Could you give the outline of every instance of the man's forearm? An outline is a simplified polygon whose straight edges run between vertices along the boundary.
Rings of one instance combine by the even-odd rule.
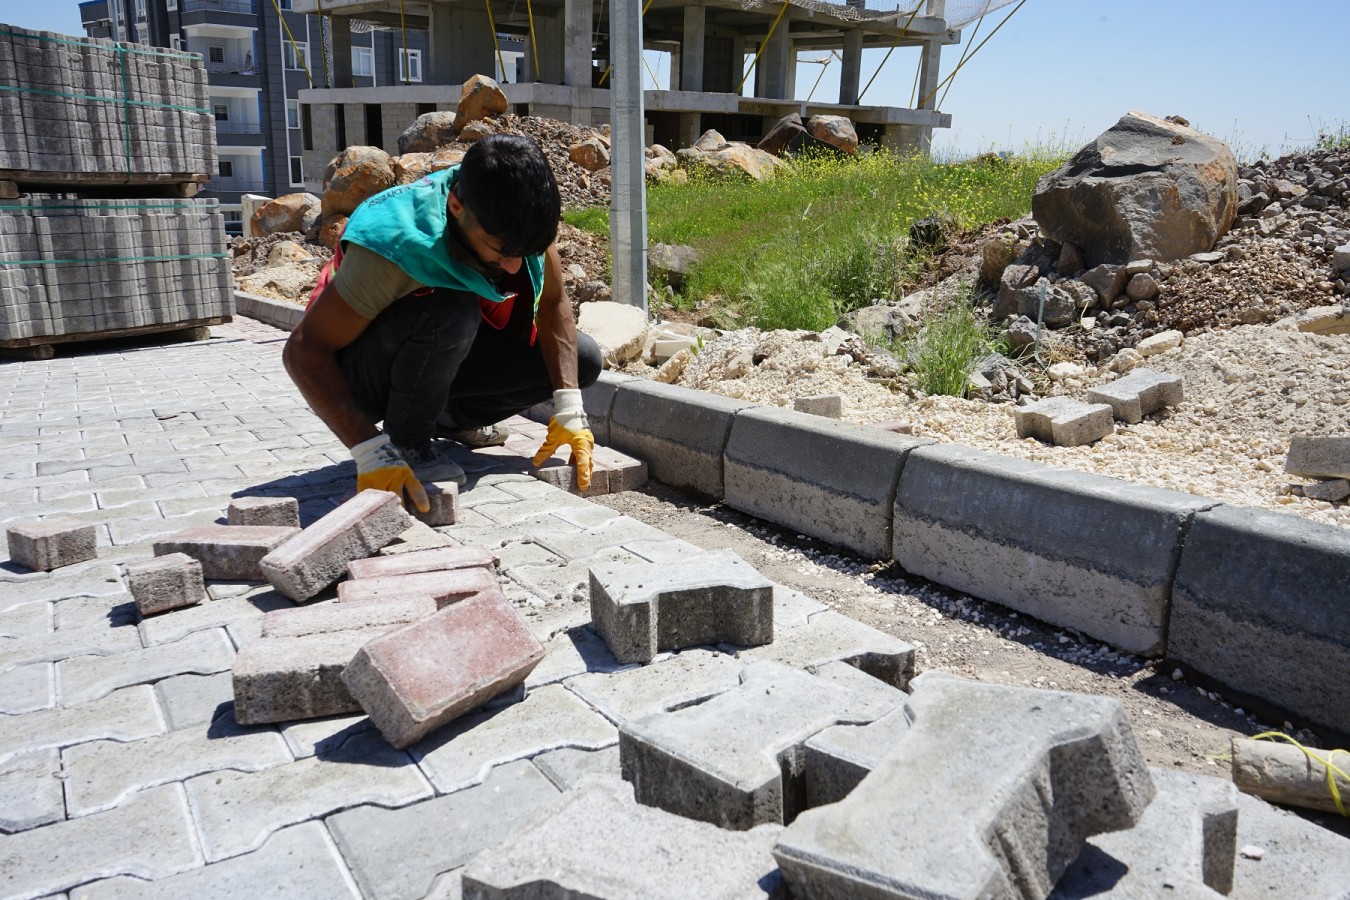
[[[380,432],[357,405],[344,375],[331,353],[289,343],[282,357],[286,370],[312,409],[348,449],[376,435]]]

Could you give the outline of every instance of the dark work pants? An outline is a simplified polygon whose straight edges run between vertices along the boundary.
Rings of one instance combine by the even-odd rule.
[[[538,344],[530,346],[526,337],[509,327],[500,331],[482,320],[476,295],[439,288],[428,295],[402,297],[379,314],[353,343],[337,352],[337,360],[361,409],[376,422],[383,420],[385,432],[397,447],[415,446],[431,439],[438,418],[444,410],[457,428],[470,428],[496,423],[552,396],[553,387]],[[578,378],[581,388],[594,384],[603,366],[598,345],[588,335],[577,333]]]

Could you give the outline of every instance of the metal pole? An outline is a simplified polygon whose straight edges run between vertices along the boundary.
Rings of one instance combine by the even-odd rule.
[[[640,0],[610,0],[610,24],[613,71],[610,88],[612,103],[610,240],[612,257],[612,294],[615,301],[637,306],[647,313],[646,250],[647,241],[645,193],[644,147],[645,141],[642,80],[642,21]]]

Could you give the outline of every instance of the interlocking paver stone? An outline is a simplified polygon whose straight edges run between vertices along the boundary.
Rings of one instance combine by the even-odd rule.
[[[749,661],[774,661],[802,668],[815,667],[834,661],[844,661],[895,687],[904,688],[913,675],[915,648],[904,641],[830,610],[813,614],[805,625],[776,630],[774,642],[763,646],[737,650],[737,657]]]
[[[593,751],[563,748],[535,756],[532,761],[560,790],[569,790],[584,778],[599,775],[621,781],[621,766],[618,746],[609,747]]]
[[[727,899],[775,897],[782,894],[781,878],[770,850],[782,828],[770,825],[734,834],[715,827],[635,803],[628,784],[595,778],[560,798],[545,812],[501,843],[484,851],[466,866],[461,878],[465,900],[499,900],[530,895],[553,897],[604,897],[610,900],[682,900],[689,897]]]
[[[158,681],[154,686],[169,729],[177,729],[200,723],[209,723],[225,712],[232,715],[233,685],[231,671],[204,676],[188,674],[171,677]]]
[[[406,596],[384,602],[348,604],[329,602],[290,609],[275,610],[264,615],[261,624],[261,636],[271,638],[304,636],[380,626],[397,626],[436,614],[438,607],[435,599],[429,596]]]
[[[348,566],[348,573],[352,579],[358,579],[405,575],[477,567],[493,567],[499,562],[496,553],[482,545],[440,547],[407,552],[393,556],[374,557],[354,560]]]
[[[333,815],[326,822],[364,895],[371,900],[419,900],[429,894],[438,875],[462,867],[480,851],[499,842],[548,806],[560,793],[530,761],[518,761],[496,768],[481,785],[393,810],[365,805]]]
[[[227,524],[232,526],[241,525],[252,525],[294,527],[300,527],[299,503],[295,497],[246,497],[232,499],[227,510]]]
[[[914,723],[881,762],[843,801],[803,812],[781,836],[774,853],[795,896],[942,897],[1045,897],[1091,835],[1133,827],[1154,795],[1154,786],[1118,699],[968,682],[940,673],[927,673],[913,685]]]
[[[49,515],[38,521],[24,522],[12,525],[7,530],[9,556],[12,561],[33,570],[46,571],[97,558],[96,526],[65,515]]]
[[[155,617],[141,621],[137,627],[146,646],[176,641],[193,632],[250,621],[259,622],[266,612],[278,609],[295,608],[295,603],[268,587],[251,587],[244,585],[230,585],[228,590],[220,590],[221,585],[210,585],[208,589],[209,600],[197,606],[175,611],[172,615]]]
[[[362,645],[341,676],[354,697],[393,747],[406,747],[458,717],[521,683],[544,656],[544,649],[503,594],[499,590],[464,599],[431,616],[403,625]]]
[[[872,722],[860,725],[838,725],[823,730],[805,743],[806,794],[809,806],[814,807],[841,801],[879,764],[889,750],[901,740],[913,723],[914,712],[907,703]]]
[[[364,803],[393,807],[403,806],[431,796],[432,790],[404,752],[390,748],[377,733],[368,731],[357,734],[322,758],[309,758],[252,773],[220,772],[197,776],[185,782],[208,862],[246,853],[260,846],[268,835],[280,828]]]
[[[560,748],[600,749],[617,743],[617,730],[601,716],[560,685],[549,685],[533,692],[523,701],[489,713],[478,713],[463,717],[412,748],[414,757],[440,793],[449,793],[482,782],[493,766]]]
[[[122,653],[141,646],[140,635],[134,626],[124,625],[116,627],[95,627],[62,629],[49,634],[37,634],[0,641],[0,673],[17,666],[40,662],[55,661],[78,656],[98,654],[103,655]]]
[[[266,895],[291,900],[333,900],[344,897],[355,898],[344,865],[320,823],[308,822],[284,829],[273,835],[256,851],[150,882],[128,877],[107,879],[75,888],[70,894],[71,900],[177,900],[189,897],[195,900],[234,900],[241,897]]]
[[[19,714],[49,708],[55,704],[55,677],[52,663],[35,663],[8,670],[0,679],[0,714]]]
[[[586,672],[609,672],[632,668],[633,664],[623,664],[616,661],[600,637],[588,625],[567,630],[553,637],[544,643],[545,657],[527,677],[523,685],[524,692],[528,692],[548,684],[558,683]]]
[[[60,662],[58,666],[62,704],[69,705],[98,699],[119,688],[181,674],[209,674],[229,670],[234,660],[234,647],[222,629],[192,634],[180,641],[106,656],[82,656]]]
[[[298,533],[298,529],[287,527],[259,526],[199,525],[176,532],[154,542],[154,551],[157,556],[179,553],[184,553],[202,563],[204,578],[219,580],[264,581],[260,563],[273,549]]]
[[[1057,446],[1072,447],[1092,443],[1114,432],[1112,408],[1105,403],[1087,403],[1064,396],[1053,396],[1014,408],[1014,416],[1018,438],[1034,438]]]
[[[621,662],[648,662],[659,652],[720,643],[754,646],[773,641],[772,584],[730,550],[668,563],[642,563],[631,565],[598,564],[590,569],[591,616],[614,656]]]
[[[1234,886],[1229,896],[1235,900],[1252,900],[1279,896],[1297,885],[1298,897],[1334,897],[1341,900],[1350,881],[1350,839],[1308,821],[1293,812],[1280,809],[1247,794],[1238,794],[1238,847],[1257,846],[1263,851],[1257,859],[1240,854],[1235,864]]]
[[[60,754],[55,748],[13,755],[8,761],[0,764],[0,833],[13,833],[60,821],[66,816],[62,788]]]
[[[527,534],[531,540],[563,559],[575,560],[588,558],[603,550],[620,547],[639,541],[663,539],[664,535],[657,529],[626,516],[607,521],[598,527],[579,530],[575,528],[543,527],[528,529]]]
[[[360,708],[341,678],[341,673],[364,643],[388,630],[390,626],[371,626],[366,628],[288,637],[263,638],[244,645],[237,654],[233,669],[235,718],[240,724],[254,725],[354,712]]]
[[[638,802],[737,831],[763,824],[790,822],[805,806],[804,745],[813,735],[833,725],[867,723],[891,711],[894,703],[854,692],[800,670],[774,663],[758,663],[747,666],[737,687],[692,707],[657,713],[620,725],[620,749],[624,778],[632,782]]]
[[[385,557],[437,548],[456,546],[456,541],[420,521],[403,532],[393,541],[378,552],[377,557]]]
[[[745,664],[726,654],[704,649],[691,649],[639,668],[632,668],[612,674],[590,673],[568,679],[565,686],[617,724],[621,724],[660,712],[694,705],[738,686]]]
[[[498,590],[499,578],[495,572],[486,568],[470,568],[358,579],[342,582],[337,589],[340,603],[365,603],[387,601],[406,596],[432,596],[442,608],[478,594]]]
[[[173,553],[130,564],[125,568],[128,585],[141,615],[151,615],[198,604],[207,598],[202,567],[199,561],[182,553]]]
[[[407,529],[414,521],[402,508],[397,495],[383,491],[363,491],[274,550],[261,560],[260,566],[267,579],[282,594],[296,600],[306,600],[343,577],[350,561],[372,555]]]
[[[1183,401],[1184,394],[1183,383],[1180,377],[1146,368],[1136,368],[1123,378],[1087,390],[1084,397],[1091,403],[1104,403],[1110,406],[1116,419],[1131,424],[1140,423],[1144,417],[1162,408],[1177,405]]]
[[[45,576],[5,584],[5,601],[12,605],[44,600],[48,601],[84,595],[91,596],[104,596],[125,591],[116,565],[95,564],[86,569],[74,565],[68,572],[60,570]]]
[[[166,785],[145,791],[114,810],[69,820],[9,836],[0,843],[0,895],[8,897],[35,897],[60,892],[95,877],[131,874],[152,879],[164,877],[198,866],[203,862],[193,837],[193,828],[181,785]],[[135,835],[135,840],[127,841],[127,835]]]

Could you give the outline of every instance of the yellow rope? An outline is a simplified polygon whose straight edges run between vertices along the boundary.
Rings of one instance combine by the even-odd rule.
[[[1022,0],[1013,9],[985,39],[970,52],[969,56],[965,57],[951,73],[920,101],[918,108],[922,108],[925,103],[935,95],[937,91],[950,82],[960,70],[997,32],[1027,1]]]
[[[613,67],[612,62],[605,70],[598,82],[596,87],[602,87],[605,81],[611,73]],[[642,10],[642,15],[645,19],[645,15],[650,8],[654,0],[647,0],[647,1]],[[603,11],[603,3],[602,5],[602,13]]]
[[[644,54],[643,59],[643,63],[652,80],[654,90],[660,90],[659,82],[655,73],[646,59]]]
[[[532,11],[532,0],[526,0],[527,4],[527,13],[529,25],[529,29],[533,58],[535,81],[541,81],[536,36],[534,21]],[[504,70],[502,75],[505,76]]]
[[[832,49],[829,56],[823,64],[820,72],[805,102],[809,103],[812,100],[814,93],[828,68],[834,60],[836,55]]]
[[[742,94],[750,73],[754,68],[790,4],[791,0],[785,0],[778,15],[774,20],[768,32],[759,47],[749,66],[745,70],[736,94]]]
[[[1271,731],[1255,735],[1252,740],[1278,739],[1288,742],[1304,753],[1309,759],[1322,764],[1326,770],[1326,776],[1329,792],[1338,813],[1343,816],[1350,817],[1350,813],[1342,800],[1336,783],[1335,775],[1350,782],[1350,776],[1331,762],[1337,753],[1345,754],[1350,757],[1350,752],[1340,749],[1334,749],[1328,752],[1327,758],[1322,758],[1296,740],[1280,732]]]
[[[910,26],[923,4],[919,1],[911,13],[905,24],[896,35],[890,48],[870,79],[858,96],[857,103],[861,103],[862,98],[880,73],[903,37],[907,34]],[[911,107],[913,102],[913,92],[911,98]]]
[[[401,80],[405,86],[409,84],[410,65],[408,56],[407,41],[407,35],[405,11],[405,0],[400,0],[400,27],[402,39],[402,62],[400,74]]]
[[[491,0],[485,0],[485,5],[489,21],[491,39],[498,59],[498,64],[504,80],[506,76],[506,71],[502,54],[495,27],[495,22],[491,8]]]
[[[272,0],[273,4],[283,28],[289,40],[293,50],[305,73],[310,87],[313,88],[313,80],[310,74],[305,56],[299,49],[287,22],[286,21],[279,5],[278,0]]]
[[[966,43],[966,45],[958,62],[958,68],[965,63],[981,27],[986,16],[989,3],[986,3],[986,12],[980,16],[975,27]],[[941,108],[952,84],[948,84],[937,104],[937,108]]]

